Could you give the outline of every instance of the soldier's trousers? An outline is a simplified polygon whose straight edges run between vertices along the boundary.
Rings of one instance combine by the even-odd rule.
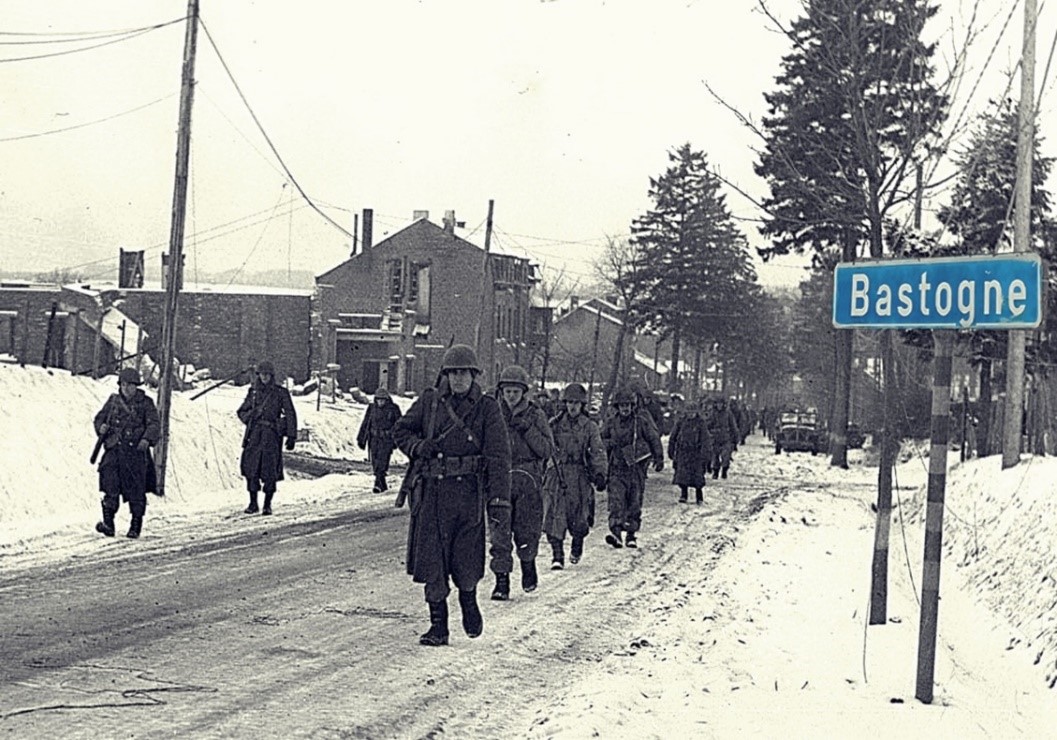
[[[128,502],[131,516],[142,517],[145,515],[146,503],[146,497],[144,493],[125,495],[124,498]],[[117,492],[104,492],[102,498],[102,508],[112,514],[119,510],[122,496]]]
[[[713,445],[712,461],[710,467],[713,472],[717,472],[730,466],[732,455],[734,447],[732,443],[721,443]]]
[[[615,533],[622,531],[634,533],[640,530],[645,478],[645,471],[641,465],[633,467],[622,466],[610,468],[608,483],[608,522],[610,530]]]

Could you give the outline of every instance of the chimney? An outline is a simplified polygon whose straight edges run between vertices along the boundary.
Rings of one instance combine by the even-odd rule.
[[[362,251],[366,253],[373,245],[373,209],[363,208],[362,227]]]
[[[456,223],[455,218],[455,210],[447,210],[444,215],[443,224],[444,230],[450,234],[454,235],[454,231]]]
[[[429,216],[429,210],[417,210],[417,209],[413,211],[413,220],[417,221],[418,220],[424,219],[428,220]]]
[[[126,251],[122,247],[119,251],[119,288],[142,288],[144,280],[144,251]]]

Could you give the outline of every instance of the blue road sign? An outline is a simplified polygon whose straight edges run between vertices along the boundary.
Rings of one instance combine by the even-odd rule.
[[[1043,317],[1044,273],[1040,257],[1034,253],[1009,253],[993,256],[953,257],[879,261],[837,264],[834,274],[833,323],[835,327],[965,329],[1021,329],[1038,327]]]

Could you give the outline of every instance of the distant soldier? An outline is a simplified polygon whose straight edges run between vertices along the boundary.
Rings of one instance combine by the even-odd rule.
[[[463,627],[468,637],[475,638],[483,632],[483,619],[476,598],[476,588],[484,573],[485,545],[485,511],[492,525],[506,517],[509,522],[510,498],[510,440],[498,400],[483,393],[476,379],[480,373],[475,352],[467,345],[455,344],[444,353],[437,387],[425,390],[394,427],[394,441],[411,460],[411,492],[406,567],[415,582],[423,583],[432,626],[418,640],[429,647],[449,644],[447,600],[450,580],[458,588]],[[510,558],[510,537],[506,537],[506,558]],[[493,541],[493,558],[500,556],[496,549],[502,546]]]
[[[724,397],[717,397],[713,401],[706,420],[708,428],[712,441],[712,459],[709,466],[712,472],[713,480],[720,477],[727,478],[733,452],[736,450],[740,437],[740,432],[735,419]]]
[[[552,464],[544,479],[544,514],[543,529],[552,548],[552,570],[564,569],[564,538],[567,530],[571,536],[570,563],[577,564],[582,557],[584,541],[594,523],[595,495],[592,485],[600,492],[605,490],[607,463],[598,425],[586,413],[587,394],[583,386],[572,382],[562,392],[563,409],[551,422],[556,449]]]
[[[124,368],[118,373],[119,392],[110,396],[94,418],[94,426],[105,451],[99,466],[99,486],[102,493],[102,521],[96,524],[96,531],[110,537],[115,535],[115,515],[119,508],[121,500],[128,501],[131,519],[127,537],[135,539],[140,536],[146,505],[146,491],[157,492],[156,475],[150,449],[160,439],[160,421],[155,403],[138,387],[142,382],[138,371],[132,368]]]
[[[680,489],[679,503],[688,503],[688,487],[694,487],[697,505],[703,502],[703,488],[705,484],[705,470],[710,464],[712,453],[712,440],[706,423],[701,414],[701,401],[693,401],[685,407],[685,411],[676,422],[668,441],[668,454],[673,463],[675,470],[674,482]]]
[[[614,395],[612,403],[617,413],[606,419],[601,434],[608,456],[608,473],[607,478],[610,533],[606,535],[606,542],[616,548],[637,546],[636,535],[641,526],[641,515],[647,464],[652,458],[654,468],[658,473],[664,469],[664,453],[655,424],[645,409],[636,409],[635,396],[630,390],[620,389]]]
[[[521,366],[511,365],[502,370],[497,384],[502,398],[501,408],[507,425],[511,450],[510,492],[511,504],[509,521],[498,524],[507,526],[506,532],[500,529],[493,533],[493,537],[512,537],[521,569],[521,586],[526,593],[537,589],[538,578],[535,560],[538,553],[542,525],[543,509],[541,486],[546,461],[554,454],[554,442],[546,414],[526,397],[530,382],[527,372]],[[509,577],[512,569],[511,558],[493,559],[492,569],[496,576],[496,584],[491,596],[493,600],[508,601],[510,589]]]
[[[257,365],[257,377],[237,411],[238,418],[246,425],[242,446],[243,450],[240,463],[241,473],[246,478],[249,495],[249,504],[245,510],[248,515],[259,512],[263,515],[272,515],[272,502],[278,481],[284,479],[282,453],[284,435],[286,450],[294,450],[297,434],[297,417],[289,392],[283,387],[274,383],[275,371],[272,362],[264,361]],[[265,496],[263,508],[259,508],[258,493],[263,488]]]
[[[400,408],[393,402],[387,389],[380,387],[375,391],[373,402],[367,407],[357,435],[357,443],[360,449],[367,449],[375,478],[373,493],[388,491],[386,478],[394,446],[392,430],[396,422],[402,415]]]

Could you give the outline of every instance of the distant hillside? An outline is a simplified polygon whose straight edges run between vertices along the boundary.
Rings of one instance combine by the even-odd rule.
[[[233,282],[240,285],[252,285],[303,290],[312,290],[315,286],[315,273],[307,270],[287,270],[275,269],[262,271],[230,270],[216,273],[199,271],[193,275],[189,270],[185,274],[185,278],[201,283],[226,285]],[[46,272],[14,271],[0,271],[0,280],[63,284],[84,280],[86,276],[75,271],[59,269]],[[157,278],[148,272],[148,280]]]

